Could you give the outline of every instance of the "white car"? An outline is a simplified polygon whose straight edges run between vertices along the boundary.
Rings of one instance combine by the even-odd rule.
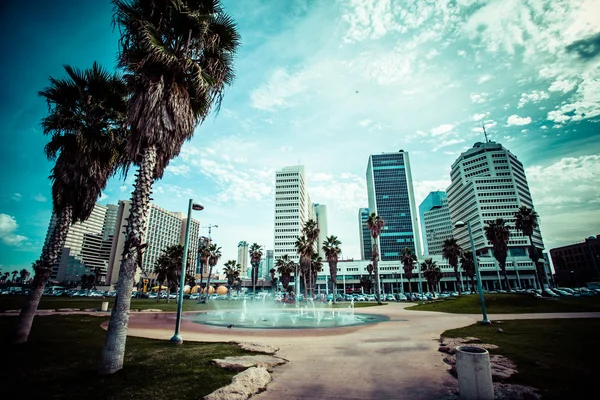
[[[158,296],[158,294],[156,293],[150,293],[149,296],[150,299],[156,299]]]

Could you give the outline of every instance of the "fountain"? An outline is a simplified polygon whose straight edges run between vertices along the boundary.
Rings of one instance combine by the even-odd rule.
[[[240,310],[217,310],[186,316],[195,323],[208,325],[252,329],[317,329],[353,326],[375,323],[390,320],[387,316],[372,314],[355,314],[354,304],[352,300],[347,308],[334,308],[332,303],[315,304],[312,300],[304,304],[297,303],[295,307],[290,307],[285,304],[280,305],[264,299],[259,302],[247,303],[245,298]]]

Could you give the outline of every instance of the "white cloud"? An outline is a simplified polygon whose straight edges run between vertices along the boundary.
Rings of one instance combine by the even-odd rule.
[[[431,132],[432,136],[436,136],[444,134],[449,132],[453,130],[454,129],[454,125],[450,124],[443,124],[431,129]]]
[[[12,197],[11,196],[12,200],[19,202],[22,198],[22,195],[19,193],[14,193]]]
[[[127,190],[128,186],[124,185],[120,186],[119,188],[121,192],[125,192]]]
[[[507,124],[508,126],[515,125],[525,125],[530,124],[532,120],[531,117],[520,117],[517,115],[510,115],[507,120]]]
[[[577,84],[576,82],[565,79],[558,79],[554,81],[553,81],[549,88],[548,87],[548,91],[553,92],[558,92],[567,93],[571,91],[575,88]]]
[[[370,39],[376,39],[382,37],[392,30],[397,29],[398,25],[395,21],[391,8],[390,0],[351,0],[343,5],[344,9],[342,15],[342,20],[346,22],[349,26],[347,31],[344,37],[344,41],[348,43]]]
[[[167,166],[166,171],[172,173],[173,175],[177,175],[186,176],[188,175],[190,171],[190,167],[189,166],[184,164],[185,165],[171,165]]]
[[[488,74],[485,74],[478,77],[477,82],[478,84],[482,84],[493,79],[494,78],[492,75]]]
[[[252,108],[271,111],[280,108],[286,108],[292,106],[292,97],[301,93],[307,89],[306,82],[310,78],[305,72],[301,72],[293,74],[288,73],[284,68],[277,68],[271,75],[267,83],[260,86],[251,92],[250,96]]]
[[[484,118],[488,115],[489,115],[489,111],[488,113],[478,113],[474,114],[471,118],[471,120],[476,121],[478,121]]]
[[[359,122],[359,125],[363,127],[367,127],[372,121],[369,119],[364,119]]]
[[[550,97],[548,93],[543,91],[535,90],[532,91],[528,93],[522,93],[517,108],[521,108],[528,103],[537,103]]]
[[[465,139],[450,139],[452,140],[443,141],[435,147],[434,147],[433,151],[436,151],[441,148],[450,146],[461,143],[465,142]]]
[[[34,195],[34,200],[40,202],[45,202],[47,201],[46,197],[42,196],[44,195],[38,194],[35,197]]]
[[[18,228],[18,225],[14,217],[6,214],[0,214],[0,239],[5,245],[17,247],[21,245],[27,238],[24,236],[15,233]]]
[[[450,184],[450,180],[426,180],[422,181],[413,181],[413,187],[415,199],[416,204],[419,205],[431,191],[445,191]]]
[[[487,99],[488,93],[483,92],[481,93],[471,93],[470,96],[472,102],[475,103],[483,103],[487,101]]]

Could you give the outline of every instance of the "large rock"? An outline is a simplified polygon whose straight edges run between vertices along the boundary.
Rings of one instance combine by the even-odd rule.
[[[232,383],[209,394],[204,397],[204,400],[245,400],[253,395],[262,391],[266,388],[267,384],[271,381],[271,377],[268,371],[262,367],[252,367],[238,374],[232,378]]]
[[[278,350],[279,352],[279,348],[274,346],[269,345],[265,345],[257,343],[247,342],[234,342],[232,343],[237,343],[239,347],[247,351],[253,352],[275,354]]]
[[[274,367],[285,363],[288,361],[281,358],[270,355],[257,355],[253,356],[227,357],[223,359],[217,359],[211,360],[219,367],[230,370],[241,371],[251,367],[263,367],[270,371]]]

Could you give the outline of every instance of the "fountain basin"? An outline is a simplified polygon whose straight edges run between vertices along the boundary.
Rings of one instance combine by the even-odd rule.
[[[194,323],[213,326],[231,327],[246,329],[321,329],[345,327],[377,323],[390,320],[388,316],[375,314],[356,314],[347,312],[342,309],[301,310],[293,309],[289,310],[272,309],[266,310],[249,312],[239,311],[211,311],[187,317]]]

